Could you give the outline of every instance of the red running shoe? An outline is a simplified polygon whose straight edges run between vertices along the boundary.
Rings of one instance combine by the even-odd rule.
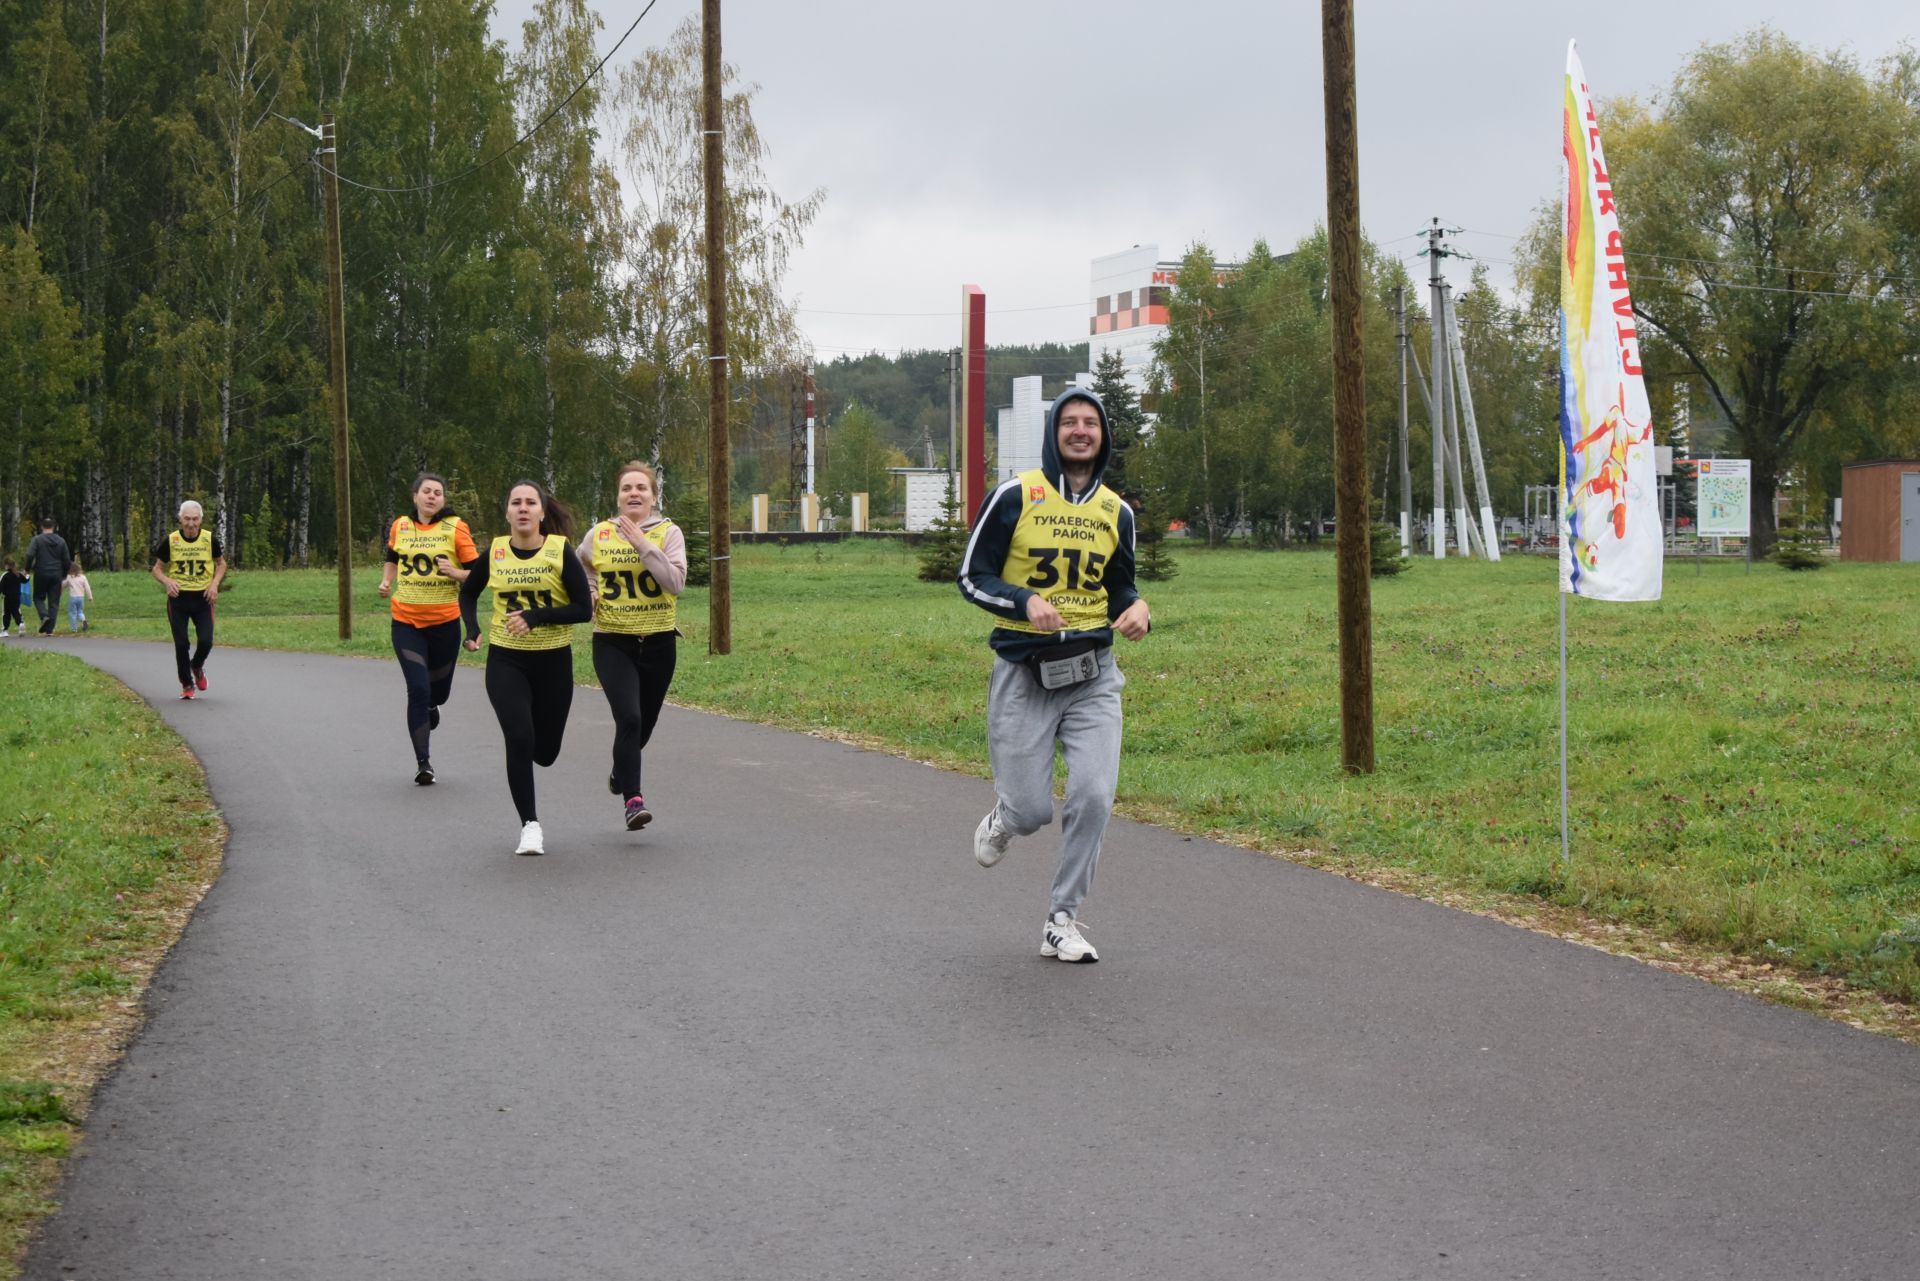
[[[203,670],[199,669],[195,669],[193,673],[195,683],[199,691],[204,691],[208,689],[208,682]]]
[[[183,700],[192,700],[195,696],[195,691],[193,685],[187,685],[182,687],[180,698]]]

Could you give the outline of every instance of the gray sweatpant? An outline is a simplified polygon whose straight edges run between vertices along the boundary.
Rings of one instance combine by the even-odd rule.
[[[1050,911],[1064,911],[1075,917],[1091,886],[1116,790],[1122,739],[1121,690],[1126,682],[1109,649],[1099,651],[1099,675],[1060,690],[1046,691],[1024,665],[996,658],[990,678],[988,700],[988,743],[996,793],[999,826],[1017,835],[1029,835],[1049,823],[1053,816],[1053,763],[1056,742],[1063,753],[1068,773],[1062,816],[1063,834]]]

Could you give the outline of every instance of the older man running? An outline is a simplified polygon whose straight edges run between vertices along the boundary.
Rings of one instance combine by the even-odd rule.
[[[227,566],[219,540],[203,527],[204,513],[201,504],[189,499],[179,508],[179,527],[154,548],[151,575],[166,589],[169,624],[174,642],[182,699],[191,699],[208,688],[204,665],[213,646],[214,606]],[[197,643],[190,656],[188,645],[188,622],[193,622]]]

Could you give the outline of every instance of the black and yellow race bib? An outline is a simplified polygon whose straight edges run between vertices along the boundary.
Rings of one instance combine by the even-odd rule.
[[[1046,599],[1061,614],[1067,631],[1094,631],[1110,626],[1104,572],[1120,544],[1120,497],[1102,485],[1091,500],[1076,505],[1061,495],[1038,468],[1020,474],[1022,506],[1001,576],[1011,585],[1028,587]],[[1042,630],[1023,620],[996,619],[999,628],[1039,634]]]
[[[398,578],[393,594],[394,601],[409,605],[458,605],[458,583],[439,572],[436,561],[441,555],[458,564],[456,541],[460,523],[458,518],[441,519],[429,527],[420,527],[412,518],[404,516],[395,521],[392,546],[397,558]]]
[[[169,534],[169,574],[183,591],[204,591],[212,582],[214,568],[213,535],[203,526],[197,536],[190,540],[177,530]]]
[[[506,535],[494,538],[490,544],[488,586],[494,597],[488,635],[490,644],[515,650],[546,650],[570,645],[572,624],[552,624],[534,627],[526,636],[511,636],[506,629],[506,615],[525,609],[560,607],[570,603],[563,583],[563,558],[574,553],[563,535],[550,534],[539,551],[526,560],[516,556]]]
[[[674,630],[677,625],[677,597],[668,593],[646,568],[639,552],[621,535],[614,520],[596,524],[588,535],[598,594],[594,611],[594,626],[596,631],[628,635],[649,635]],[[646,530],[644,535],[663,550],[672,521],[662,520]]]

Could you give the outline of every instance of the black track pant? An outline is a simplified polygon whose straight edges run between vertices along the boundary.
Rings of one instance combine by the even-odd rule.
[[[642,752],[650,739],[674,673],[677,655],[676,636],[670,631],[642,637],[595,632],[593,636],[593,664],[616,723],[611,763],[614,783],[628,800],[641,793]]]
[[[184,592],[168,599],[168,618],[175,649],[178,680],[183,688],[194,683],[194,673],[203,667],[214,644],[214,606],[199,592]],[[193,622],[197,643],[190,656],[188,645],[188,620]]]
[[[5,600],[0,603],[0,630],[10,631],[17,627],[24,632],[24,625],[17,587],[6,588]]]
[[[490,645],[486,667],[486,689],[503,733],[509,789],[522,823],[537,821],[533,765],[551,766],[558,757],[574,690],[571,646],[545,650],[516,650]]]
[[[445,704],[449,699],[461,640],[461,625],[458,619],[420,628],[394,619],[391,625],[393,647],[399,660],[407,691],[406,724],[416,759],[424,762],[429,756],[431,709]]]
[[[35,575],[33,581],[33,598],[36,611],[41,621],[39,631],[43,634],[52,634],[58,615],[62,578]]]

